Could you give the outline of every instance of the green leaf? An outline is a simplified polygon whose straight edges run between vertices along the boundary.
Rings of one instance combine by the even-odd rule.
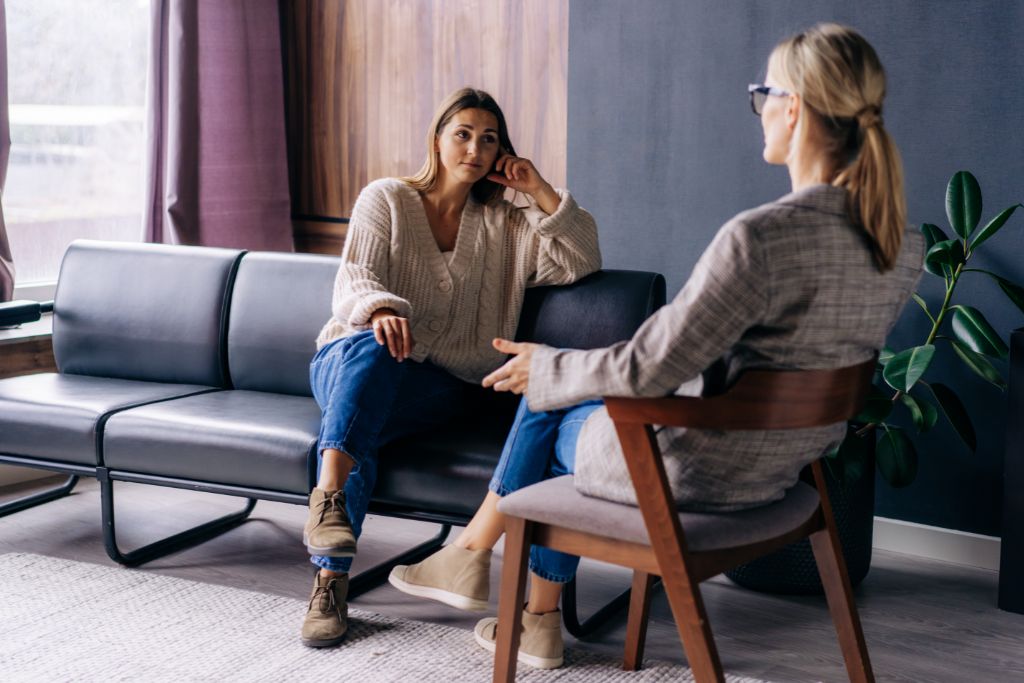
[[[920,228],[926,240],[926,251],[930,249],[935,244],[941,241],[946,241],[949,239],[943,231],[936,225],[928,223],[923,223]]]
[[[1011,301],[1024,313],[1024,288],[998,276],[993,276],[996,280],[1002,290]]]
[[[981,377],[987,381],[1002,389],[1006,388],[1006,383],[996,368],[982,355],[972,350],[958,340],[952,340],[953,349],[969,368]]]
[[[982,199],[980,187],[976,179],[969,171],[959,171],[953,175],[947,187],[946,200],[946,207],[947,217],[955,233],[965,240],[969,237],[979,222],[982,209]]]
[[[975,431],[969,416],[961,401],[954,391],[942,383],[932,383],[927,385],[935,397],[943,413],[966,446],[974,453],[977,447]]]
[[[934,345],[928,344],[911,348],[898,353],[887,363],[883,372],[884,379],[893,389],[907,393],[924,373],[934,355],[935,349]]]
[[[895,354],[895,353],[889,346],[884,346],[879,353],[878,359],[878,363],[884,367]]]
[[[918,465],[918,459],[916,449],[913,443],[902,429],[886,426],[877,445],[876,457],[879,469],[889,484],[896,488],[904,487],[910,484],[916,476]]]
[[[963,244],[957,240],[946,240],[935,244],[927,253],[925,259],[925,268],[934,274],[939,275],[943,275],[942,266],[947,266],[953,270],[964,261]]]
[[[925,432],[931,429],[937,421],[938,415],[938,411],[929,401],[907,394],[900,394],[900,401],[908,408],[916,428],[919,433]]]
[[[912,295],[913,300],[918,304],[925,313],[928,318],[934,322],[934,318],[930,313],[928,309],[927,304],[923,298],[914,292]]]
[[[1006,358],[1008,354],[1008,347],[995,330],[978,310],[969,306],[957,305],[952,307],[954,311],[952,322],[952,328],[955,335],[959,340],[978,353],[999,358]]]
[[[872,423],[879,423],[885,420],[891,412],[893,404],[891,398],[876,385],[872,385],[864,406],[861,411],[853,419],[854,422],[867,424]]]
[[[985,226],[975,237],[970,243],[969,250],[973,252],[978,246],[996,233],[1005,224],[1008,219],[1018,207],[1023,206],[1020,204],[1016,204],[1002,211]]]

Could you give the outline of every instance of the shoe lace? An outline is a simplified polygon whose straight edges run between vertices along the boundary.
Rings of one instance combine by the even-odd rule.
[[[340,493],[336,493],[328,497],[325,497],[319,504],[319,515],[321,523],[327,514],[332,511],[338,514],[345,514],[345,509],[344,502]]]
[[[331,579],[322,585],[317,585],[311,598],[309,604],[308,609],[312,610],[315,601],[317,604],[317,608],[321,613],[340,612],[336,597],[334,590],[336,579]]]

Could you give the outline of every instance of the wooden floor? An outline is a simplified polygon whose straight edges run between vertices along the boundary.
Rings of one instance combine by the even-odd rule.
[[[872,570],[856,595],[877,679],[897,681],[969,681],[973,683],[1024,680],[1024,617],[996,609],[996,573],[876,551]],[[725,671],[775,681],[841,681],[847,679],[823,599],[764,595],[742,589],[719,577],[703,584],[703,592]],[[305,510],[297,506],[260,502],[250,521],[209,543],[130,571],[145,571],[304,599],[308,595],[313,571],[300,541]],[[98,485],[85,479],[69,497],[0,519],[0,553],[24,552],[110,565],[102,547]],[[131,484],[118,483],[117,520],[124,551],[239,507],[240,499]],[[433,602],[411,599],[385,584],[353,602],[354,607],[384,614],[451,625],[470,631],[480,615],[464,613]],[[367,521],[355,570],[381,560],[434,533],[433,525],[376,517]],[[627,586],[629,575],[622,569],[585,562],[581,570],[581,605],[588,612]],[[658,593],[652,611],[646,656],[671,661],[685,660],[664,596]],[[576,647],[618,656],[624,639],[624,618]],[[0,491],[0,501],[32,489],[27,484]],[[493,568],[492,591],[496,596],[500,559]],[[294,623],[281,626],[298,632],[301,615],[297,612]],[[40,590],[58,577],[40,577]]]

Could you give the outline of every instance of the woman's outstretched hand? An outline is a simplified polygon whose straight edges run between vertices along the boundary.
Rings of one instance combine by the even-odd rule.
[[[558,195],[547,181],[543,178],[529,159],[503,154],[496,162],[495,166],[496,172],[489,174],[488,179],[517,191],[523,192],[531,196],[542,210],[549,215],[556,211],[561,201]]]
[[[482,385],[486,388],[492,388],[497,391],[510,391],[516,394],[524,394],[528,386],[532,353],[541,345],[533,343],[519,343],[499,338],[495,338],[492,343],[496,350],[516,356],[483,379]]]
[[[410,355],[414,345],[408,318],[398,316],[392,309],[379,309],[371,315],[371,326],[377,343],[382,346],[386,345],[390,354],[400,363]]]

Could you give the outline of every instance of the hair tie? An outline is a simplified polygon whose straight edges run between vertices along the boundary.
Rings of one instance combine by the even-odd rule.
[[[873,105],[868,105],[858,111],[854,118],[857,120],[858,126],[862,129],[867,129],[876,126],[881,126],[883,122],[881,115],[880,107]]]

